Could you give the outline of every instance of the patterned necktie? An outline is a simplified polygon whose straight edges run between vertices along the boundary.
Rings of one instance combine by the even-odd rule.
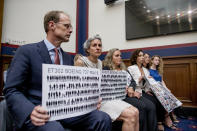
[[[59,65],[60,63],[59,54],[58,53],[58,49],[57,48],[53,49],[55,50],[55,59],[54,63]]]

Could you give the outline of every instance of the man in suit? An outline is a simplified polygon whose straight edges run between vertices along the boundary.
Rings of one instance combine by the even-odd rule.
[[[47,37],[42,41],[37,43],[29,44],[20,47],[17,51],[13,59],[10,67],[8,71],[8,74],[4,92],[8,107],[12,115],[14,120],[19,128],[24,130],[47,131],[64,131],[64,127],[72,128],[77,127],[84,131],[88,130],[95,131],[107,131],[111,129],[111,119],[106,113],[96,110],[84,115],[76,117],[65,119],[58,121],[48,121],[49,117],[46,110],[41,106],[42,92],[42,84],[42,63],[50,64],[54,64],[73,65],[73,60],[70,55],[66,54],[60,47],[62,42],[68,42],[72,31],[72,27],[69,15],[61,11],[50,11],[45,15],[44,20],[44,26]],[[58,55],[58,60],[56,59]]]

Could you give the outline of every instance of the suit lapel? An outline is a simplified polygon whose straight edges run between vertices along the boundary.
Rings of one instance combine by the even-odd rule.
[[[52,62],[47,48],[44,42],[45,41],[42,41],[37,44],[38,49],[38,53],[39,53],[43,61],[43,63],[50,64],[52,64]]]
[[[65,52],[60,48],[62,55],[63,61],[63,65],[73,65],[73,59],[70,55]]]
[[[67,65],[67,61],[68,61],[65,53],[62,49],[61,47],[60,49],[62,54],[63,64],[63,65]]]

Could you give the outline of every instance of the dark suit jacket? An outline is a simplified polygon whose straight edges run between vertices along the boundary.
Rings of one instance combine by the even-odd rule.
[[[17,50],[10,67],[8,70],[7,80],[5,85],[4,92],[8,107],[16,123],[19,127],[20,128],[29,117],[35,106],[41,104],[42,92],[42,64],[44,63],[48,64],[52,64],[51,57],[50,59],[49,53],[45,44],[44,41],[40,41],[42,42],[30,44],[22,46],[18,49]],[[62,51],[63,59],[63,64],[66,65],[73,65],[73,61],[72,57],[61,50]]]

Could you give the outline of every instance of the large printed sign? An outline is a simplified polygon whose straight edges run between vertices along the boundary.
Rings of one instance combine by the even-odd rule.
[[[43,68],[42,95],[42,106],[47,109],[48,113],[51,117],[50,116],[50,120],[54,120],[63,119],[76,116],[85,114],[90,112],[96,109],[100,93],[100,81],[101,79],[100,70],[96,69],[79,67],[71,66],[57,65],[43,64]]]
[[[124,99],[126,95],[127,78],[127,73],[126,71],[122,71],[106,70],[102,70],[101,87],[101,94],[102,102],[104,102],[110,100],[120,99]]]
[[[50,117],[50,121],[55,120],[63,119],[77,116],[85,114],[90,112],[96,109],[98,104],[99,98],[102,98],[102,102],[109,101],[107,100],[121,99],[125,98],[126,92],[125,88],[127,83],[127,73],[123,71],[116,71],[104,70],[102,71],[98,69],[89,68],[83,67],[69,66],[61,65],[47,64],[43,64],[42,81],[42,106],[47,110]]]

